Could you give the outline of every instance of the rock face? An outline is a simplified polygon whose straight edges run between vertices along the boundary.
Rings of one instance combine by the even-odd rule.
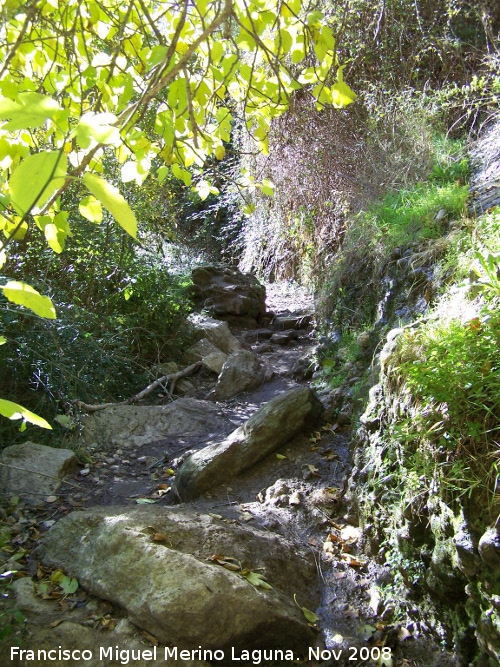
[[[26,494],[26,500],[36,504],[43,500],[44,496],[56,493],[62,483],[64,477],[78,469],[78,461],[73,451],[66,449],[57,449],[28,441],[22,444],[7,447],[0,453],[0,462],[4,465],[0,465],[0,488],[6,493]]]
[[[262,363],[256,355],[249,351],[245,350],[240,350],[230,355],[222,366],[214,392],[214,398],[217,400],[226,400],[246,391],[257,388],[266,380],[266,371]]]
[[[222,523],[218,519],[180,507],[168,509],[150,506],[138,508],[123,507],[103,508],[72,513],[58,522],[43,539],[37,555],[46,565],[62,567],[88,591],[123,607],[128,613],[131,621],[164,642],[186,649],[202,648],[227,649],[233,647],[242,649],[282,647],[299,651],[305,649],[312,638],[311,631],[293,597],[309,608],[315,608],[315,565],[294,552],[294,547],[282,538],[265,532]],[[211,559],[216,555],[229,557],[244,569],[265,575],[272,590],[253,585],[239,573],[225,568]]]
[[[222,442],[204,448],[188,458],[177,473],[175,489],[182,500],[189,500],[222,483],[239,474],[267,456],[314,422],[321,415],[322,407],[314,392],[309,387],[301,387],[291,390],[273,399],[261,408],[241,427],[237,429]]]
[[[86,418],[81,438],[86,446],[95,443],[126,448],[133,448],[171,436],[182,435],[197,435],[214,433],[225,427],[225,421],[220,417],[217,409],[212,403],[188,398],[183,398],[164,406],[115,406],[93,413]]]
[[[265,289],[252,274],[244,274],[234,268],[221,265],[206,265],[195,268],[192,272],[195,299],[203,309],[207,310],[211,316],[227,321],[231,325],[251,328],[255,327],[257,322],[266,314],[265,297]]]

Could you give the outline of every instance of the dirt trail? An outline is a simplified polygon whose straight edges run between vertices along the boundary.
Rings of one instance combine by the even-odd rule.
[[[350,516],[344,504],[344,493],[351,467],[350,435],[344,427],[334,424],[319,424],[313,433],[300,435],[247,472],[187,505],[200,512],[212,514],[224,521],[253,525],[277,533],[310,550],[317,565],[321,604],[317,610],[317,646],[326,660],[312,661],[309,665],[374,665],[392,667],[398,665],[435,665],[435,648],[425,645],[403,647],[405,658],[402,663],[395,658],[401,655],[400,627],[389,616],[383,618],[384,610],[377,595],[380,586],[390,583],[391,576],[388,570],[363,557],[359,552],[360,531],[356,517]],[[38,511],[37,520],[45,530],[60,517],[75,509],[100,505],[133,505],[146,502],[169,506],[177,501],[169,490],[172,474],[189,453],[206,446],[208,435],[194,437],[173,437],[146,444],[133,451],[102,450],[80,453],[89,460],[89,475],[77,476],[81,491],[69,486],[63,487],[57,504]],[[265,364],[275,372],[274,377],[256,390],[217,405],[224,425],[219,432],[210,434],[210,441],[221,439],[247,420],[257,409],[277,395],[298,384],[290,372],[297,359],[314,343],[310,329],[303,329],[291,344],[284,346],[272,345],[260,355]],[[277,315],[303,311],[312,305],[301,293],[270,288],[268,306]],[[205,398],[212,379],[201,374],[190,379],[195,388],[191,395],[196,398]],[[381,655],[382,647],[393,656],[392,662],[370,661],[370,657]],[[245,341],[245,331],[235,333],[240,340]],[[416,650],[419,661],[409,662]],[[251,347],[259,353],[259,343]]]

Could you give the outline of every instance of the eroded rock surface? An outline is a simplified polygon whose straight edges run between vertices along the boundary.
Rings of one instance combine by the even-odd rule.
[[[225,424],[217,409],[212,403],[189,398],[184,398],[162,406],[144,406],[118,405],[98,411],[88,416],[85,420],[80,442],[86,445],[94,443],[104,446],[113,446],[127,448],[134,448],[170,436],[207,434],[207,438],[212,433],[219,432]]]
[[[294,601],[294,595],[309,608],[315,607],[316,573],[314,563],[297,553],[296,547],[276,535],[254,529],[236,526],[182,507],[171,508],[149,507],[115,507],[73,512],[59,521],[47,534],[39,547],[37,556],[45,565],[61,567],[91,593],[121,606],[135,625],[148,631],[162,642],[188,648],[201,645],[205,648],[241,647],[247,649],[279,646],[301,651],[312,641],[311,630]],[[220,559],[228,558],[246,571],[257,572],[265,576],[272,590],[253,585],[239,572],[229,570],[213,561],[214,554]]]

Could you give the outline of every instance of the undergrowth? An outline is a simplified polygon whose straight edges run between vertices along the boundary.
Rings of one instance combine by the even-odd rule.
[[[414,333],[405,332],[394,360],[397,365],[395,372],[397,378],[409,388],[417,405],[411,416],[398,422],[395,436],[414,452],[411,458],[416,473],[437,479],[447,500],[463,496],[491,504],[498,490],[498,476],[500,471],[500,360],[497,353],[500,340],[500,313],[496,307],[490,315],[486,313],[465,323],[455,320],[445,323],[431,321]]]

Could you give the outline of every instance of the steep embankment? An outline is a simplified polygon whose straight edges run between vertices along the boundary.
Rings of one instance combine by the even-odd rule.
[[[456,665],[494,665],[500,658],[500,545],[498,479],[499,462],[498,435],[500,392],[499,388],[500,292],[498,253],[500,249],[500,210],[492,207],[499,202],[499,161],[500,129],[498,125],[475,147],[476,171],[472,187],[473,207],[459,210],[458,162],[450,175],[385,202],[395,215],[379,207],[377,215],[358,220],[348,234],[328,286],[323,290],[317,303],[325,325],[322,343],[323,370],[334,388],[331,394],[332,412],[354,420],[360,414],[355,463],[347,495],[352,514],[358,514],[368,555],[389,568],[392,578],[380,587],[380,610],[386,618],[408,619],[406,626],[415,635],[430,632],[454,650]]]

